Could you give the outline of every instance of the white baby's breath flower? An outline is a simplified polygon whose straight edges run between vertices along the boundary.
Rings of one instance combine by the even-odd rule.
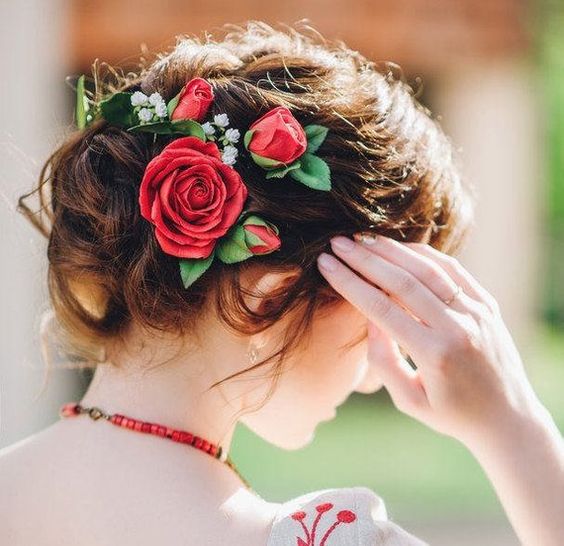
[[[230,165],[235,164],[238,154],[238,149],[233,146],[228,145],[223,148],[222,156],[222,160],[225,164]]]
[[[155,105],[155,112],[157,116],[161,118],[165,118],[168,114],[167,107],[166,103],[163,101]]]
[[[215,134],[215,129],[211,123],[209,122],[207,122],[202,124],[202,127],[206,136],[211,136]]]
[[[153,114],[148,108],[143,108],[138,112],[138,116],[141,122],[148,122],[152,120]]]
[[[229,142],[234,144],[238,142],[240,138],[240,133],[238,129],[230,128],[225,131],[225,139]]]
[[[228,156],[224,154],[222,157],[222,159],[223,163],[229,166],[233,166],[236,162],[236,158],[232,156]]]
[[[156,106],[160,103],[164,102],[163,98],[162,97],[159,92],[155,92],[150,95],[148,99],[151,105]]]
[[[148,98],[143,92],[139,91],[135,91],[132,95],[130,100],[133,107],[138,106],[146,104],[149,99]]]
[[[228,114],[222,113],[224,114],[218,114],[214,116],[214,124],[219,127],[226,128],[229,124],[229,119],[227,115]]]
[[[231,145],[227,145],[223,148],[223,152],[228,154],[231,155],[237,156],[238,155],[238,151],[236,147]]]

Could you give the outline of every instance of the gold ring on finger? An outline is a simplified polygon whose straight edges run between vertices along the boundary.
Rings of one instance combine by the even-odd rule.
[[[462,291],[462,287],[459,285],[457,285],[457,288],[454,294],[447,300],[443,300],[446,305],[450,305],[454,300]]]

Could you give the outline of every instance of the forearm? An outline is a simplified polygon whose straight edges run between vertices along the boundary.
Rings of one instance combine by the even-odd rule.
[[[502,432],[499,431],[487,441],[476,442],[469,448],[494,486],[495,490],[516,533],[524,546],[561,546],[564,542],[564,440],[548,411],[540,403],[532,415],[516,417],[514,422],[509,422]]]

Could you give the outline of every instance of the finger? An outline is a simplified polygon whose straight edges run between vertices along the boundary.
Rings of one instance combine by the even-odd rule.
[[[426,393],[420,380],[418,372],[409,365],[402,356],[396,343],[373,323],[369,319],[368,324],[368,359],[371,366],[375,366],[378,374],[396,407],[404,412],[409,413],[415,408],[427,404]]]
[[[393,239],[375,234],[355,234],[354,238],[359,243],[363,245],[368,249],[384,257],[389,261],[405,269],[414,275],[424,284],[442,301],[447,300],[456,290],[457,286],[455,281],[450,277],[446,271],[433,260],[417,252],[404,244]]]
[[[348,238],[340,236],[331,239],[331,245],[334,252],[350,266],[361,274],[369,281],[374,283],[387,292],[391,293],[400,303],[408,308],[419,318],[431,326],[443,326],[450,318],[446,312],[447,306],[424,282],[430,282],[437,288],[442,284],[442,291],[447,294],[445,298],[450,297],[456,290],[455,284],[449,277],[448,281],[452,286],[448,286],[446,280],[436,275],[434,271],[421,273],[419,275],[427,278],[423,281],[409,270],[423,269],[423,266],[411,263],[404,267],[390,262],[383,256]],[[403,262],[413,262],[412,256],[408,255]],[[416,252],[411,253],[417,257]],[[446,272],[442,277],[447,277]]]
[[[474,299],[487,305],[493,310],[498,310],[498,304],[494,296],[485,289],[462,265],[457,259],[440,251],[425,243],[409,242],[404,243],[417,252],[433,260],[446,270],[457,283],[463,288],[464,292]]]
[[[389,296],[377,287],[363,279],[347,266],[332,255],[322,253],[317,259],[318,269],[327,280],[331,286],[370,320],[374,322],[402,345],[411,354],[415,356],[422,354],[425,347],[432,343],[430,337],[431,329],[427,326],[413,317]]]
[[[416,277],[436,295],[444,305],[462,313],[477,317],[481,307],[475,303],[467,293],[457,293],[459,284],[439,263],[427,256],[416,251],[405,243],[375,233],[354,233],[355,240],[368,249],[409,272]],[[448,313],[443,313],[442,318],[450,319]],[[456,293],[456,298],[448,304],[446,303]],[[446,308],[441,305],[442,310]]]

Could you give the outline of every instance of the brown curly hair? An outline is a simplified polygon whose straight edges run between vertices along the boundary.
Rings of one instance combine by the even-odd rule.
[[[280,228],[281,250],[228,266],[217,260],[205,274],[188,289],[183,288],[176,258],[161,251],[149,223],[140,216],[137,191],[146,165],[173,137],[128,132],[99,119],[84,130],[73,131],[44,163],[37,186],[19,198],[18,208],[48,240],[48,285],[52,306],[64,334],[67,354],[91,367],[104,361],[101,351],[109,341],[120,339],[131,322],[184,336],[194,331],[205,302],[213,303],[220,319],[240,333],[248,334],[266,329],[293,310],[299,318],[291,322],[280,350],[246,370],[275,361],[275,377],[286,356],[305,339],[317,309],[341,300],[316,269],[316,257],[327,248],[330,237],[370,229],[401,241],[424,241],[445,252],[454,253],[458,249],[472,218],[472,203],[455,166],[452,145],[428,110],[419,104],[412,89],[392,65],[372,63],[340,42],[329,42],[316,33],[286,27],[276,28],[254,21],[242,26],[226,26],[221,39],[178,36],[175,47],[126,74],[110,68],[105,78],[96,62],[93,66],[95,101],[114,91],[159,92],[168,102],[190,78],[204,77],[213,85],[215,99],[209,115],[227,112],[232,126],[245,131],[254,120],[276,106],[287,106],[302,125],[314,123],[329,127],[327,139],[317,153],[330,165],[333,186],[330,192],[315,191],[289,180],[266,180],[263,172],[243,152],[236,166],[249,190],[247,208]],[[300,273],[269,299],[270,303],[260,315],[247,307],[239,273],[257,263],[277,272],[297,267]],[[23,201],[38,192],[40,210],[34,213]],[[214,384],[240,375],[245,369]]]

